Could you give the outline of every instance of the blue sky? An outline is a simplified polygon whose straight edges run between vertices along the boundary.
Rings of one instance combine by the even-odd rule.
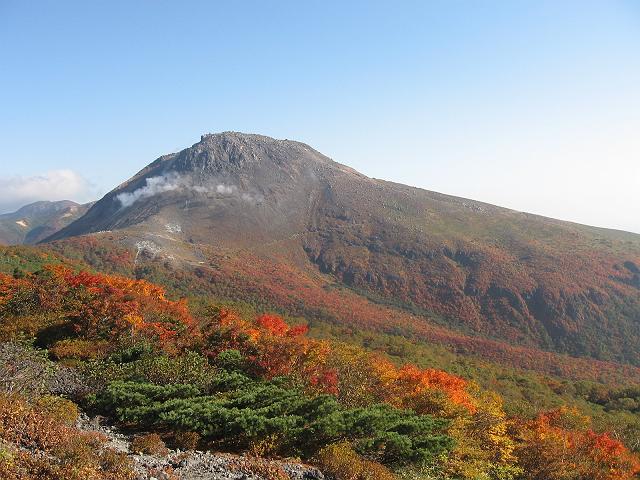
[[[564,219],[640,232],[637,202],[640,185],[640,4],[636,1],[457,1],[375,2],[287,1],[167,2],[160,1],[52,2],[0,0],[0,211],[7,211],[31,199],[64,197],[84,201],[105,193],[160,155],[190,146],[205,132],[236,130],[299,140],[368,175]]]

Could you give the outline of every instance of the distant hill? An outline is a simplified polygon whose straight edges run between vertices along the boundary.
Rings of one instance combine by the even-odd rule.
[[[254,135],[229,132],[204,136],[193,147],[161,157],[93,205],[86,214],[48,238],[49,242],[89,234],[92,242],[131,251],[131,261],[138,265],[155,260],[182,274],[211,279],[209,284],[262,297],[288,311],[312,310],[338,323],[412,335],[451,344],[456,338],[477,339],[478,345],[507,345],[640,365],[640,235],[585,226],[524,213],[368,177],[333,161],[303,143]],[[66,240],[67,248],[73,248],[74,240]]]
[[[0,215],[0,244],[8,245],[25,244],[34,244],[51,235],[78,218],[86,212],[91,204],[80,205],[72,201],[65,200],[63,201],[40,201],[24,206],[15,212]]]

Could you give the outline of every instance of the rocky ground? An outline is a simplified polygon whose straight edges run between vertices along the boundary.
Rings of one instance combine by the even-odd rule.
[[[270,460],[262,458],[210,452],[170,450],[167,455],[150,455],[133,453],[130,448],[132,437],[105,423],[104,419],[98,417],[92,418],[82,415],[78,422],[78,427],[86,431],[95,431],[105,435],[111,448],[127,454],[134,464],[138,480],[278,480],[324,480],[325,476],[316,468],[293,461],[279,460]]]

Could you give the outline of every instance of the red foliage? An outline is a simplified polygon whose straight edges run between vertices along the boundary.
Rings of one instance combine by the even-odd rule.
[[[227,256],[223,259],[212,250],[206,253],[214,268],[201,270],[203,288],[212,285],[227,285],[227,296],[231,290],[240,299],[259,298],[296,315],[312,316],[321,311],[323,316],[329,315],[339,321],[342,326],[377,331],[393,331],[414,336],[422,341],[445,345],[458,353],[478,356],[498,363],[572,379],[585,379],[606,382],[625,382],[632,378],[640,381],[640,368],[612,362],[570,356],[478,337],[469,336],[431,323],[429,319],[374,303],[348,289],[323,288],[324,284],[303,271],[287,264],[285,258],[280,263],[243,252],[235,256]],[[233,279],[231,287],[229,279]]]
[[[266,330],[269,334],[280,337],[285,336],[292,337],[304,335],[308,332],[308,327],[305,325],[298,325],[291,328],[280,316],[269,314],[264,314],[259,316],[256,320],[258,326]]]
[[[587,478],[601,480],[630,480],[640,473],[640,461],[620,442],[610,437],[609,433],[596,433],[588,427],[589,421],[588,417],[581,416],[577,411],[564,407],[552,411],[541,413],[537,418],[527,421],[515,421],[514,435],[519,441],[519,446],[516,452],[520,465],[526,470],[525,478]]]
[[[283,336],[289,331],[289,327],[282,318],[276,315],[264,314],[255,319],[258,326],[264,328],[269,334],[277,336]]]
[[[380,356],[355,348],[342,352],[338,346],[325,341],[314,340],[306,337],[306,328],[290,327],[279,315],[263,314],[256,319],[254,325],[226,310],[221,310],[218,314],[217,323],[224,328],[224,340],[215,347],[216,353],[225,348],[239,349],[261,369],[260,373],[268,378],[283,375],[291,375],[299,379],[312,390],[338,395],[341,388],[360,390],[361,396],[407,408],[416,408],[416,398],[428,391],[442,393],[454,404],[473,412],[475,408],[464,379],[439,370],[423,369],[410,365],[399,368]],[[348,375],[346,382],[341,382],[342,375]],[[354,373],[361,368],[362,372]],[[354,355],[359,358],[355,362]]]
[[[68,323],[77,337],[87,339],[111,339],[123,336],[142,336],[156,341],[165,346],[182,331],[194,329],[195,323],[188,310],[185,301],[168,301],[162,288],[145,281],[104,274],[95,274],[84,271],[77,272],[67,267],[59,265],[48,265],[40,272],[20,280],[5,276],[0,277],[0,311],[5,307],[10,308],[14,302],[24,315],[58,318]]]

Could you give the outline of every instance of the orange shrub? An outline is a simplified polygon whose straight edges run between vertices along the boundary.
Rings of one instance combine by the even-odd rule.
[[[527,421],[515,421],[512,429],[517,441],[516,455],[520,466],[524,469],[524,479],[537,480],[543,478],[548,479],[569,480],[587,478],[594,480],[632,480],[640,471],[640,462],[622,443],[606,434],[598,434],[589,429],[585,419],[575,409],[562,408],[540,414],[536,419]]]
[[[120,339],[134,337],[148,340],[170,352],[174,352],[182,347],[184,343],[193,342],[198,333],[195,322],[187,309],[186,301],[168,301],[162,288],[142,280],[134,280],[114,275],[94,274],[83,271],[78,272],[61,265],[46,265],[41,271],[21,279],[4,276],[0,277],[0,339],[10,339],[24,335],[37,337],[40,344],[53,347],[52,352],[59,358],[81,359],[100,358],[104,353],[103,348],[106,343],[113,345]]]
[[[398,369],[386,360],[380,359],[377,363],[378,374],[382,382],[384,400],[395,406],[412,409],[419,413],[443,414],[448,412],[441,411],[442,407],[437,399],[439,393],[443,395],[453,404],[463,407],[471,413],[475,411],[476,407],[467,389],[467,381],[463,379],[440,370],[430,369],[421,369],[413,365],[406,365]]]

